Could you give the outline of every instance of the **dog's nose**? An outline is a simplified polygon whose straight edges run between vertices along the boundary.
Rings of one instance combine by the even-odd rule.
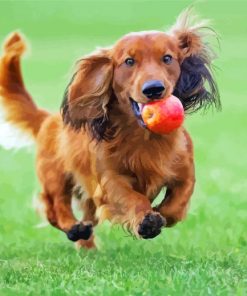
[[[161,98],[164,90],[165,90],[165,86],[164,85],[161,81],[157,80],[152,80],[145,82],[142,88],[142,91],[145,96],[150,99],[157,99]]]

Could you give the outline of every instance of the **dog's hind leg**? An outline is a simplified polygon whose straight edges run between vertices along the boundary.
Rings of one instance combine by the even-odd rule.
[[[79,222],[75,217],[72,210],[71,204],[73,183],[72,184],[71,177],[66,176],[61,180],[61,176],[57,176],[58,182],[53,183],[50,177],[49,180],[49,184],[47,184],[45,189],[41,196],[42,200],[45,204],[45,209],[47,218],[50,224],[66,233],[68,239],[73,241],[84,240],[88,240],[92,235],[92,223],[88,221],[87,223]]]
[[[88,240],[92,234],[92,223],[86,222],[88,223],[79,222],[75,217],[72,211],[71,206],[71,196],[64,194],[59,195],[59,194],[53,196],[48,193],[43,192],[41,195],[42,200],[45,204],[45,208],[46,216],[51,225],[65,232],[68,238],[73,241],[84,240]]]
[[[95,226],[98,222],[98,218],[97,220],[95,213],[96,215],[96,206],[92,198],[86,198],[86,199],[82,201],[81,207],[84,215],[83,216],[83,221],[91,221]]]
[[[59,155],[60,136],[63,125],[58,114],[50,117],[44,122],[37,139],[37,162],[36,164],[38,176],[43,189],[42,197],[44,202],[47,216],[51,224],[66,233],[67,236],[70,240],[75,241],[81,239],[88,240],[92,233],[92,224],[80,222],[76,218],[73,213],[72,206],[72,200],[73,190],[75,183],[73,175],[66,170],[63,156]]]
[[[47,157],[39,157],[37,163],[39,179],[40,179],[43,189],[41,196],[42,200],[44,203],[46,216],[50,224],[66,233],[68,239],[73,241],[77,241],[81,239],[85,240],[89,239],[92,233],[92,223],[87,223],[79,222],[76,218],[73,213],[72,206],[72,200],[73,190],[74,184],[72,175],[64,172],[62,164],[56,159],[52,159],[52,160]]]
[[[92,198],[86,198],[82,200],[81,204],[81,208],[83,212],[83,220],[81,220],[85,223],[88,223],[88,221],[92,222],[93,226],[97,225],[98,221],[95,214],[96,214],[96,206]],[[94,241],[94,235],[92,234],[88,240],[80,240],[76,242],[76,247],[79,247],[77,248],[83,247],[89,249],[94,248],[96,247]]]

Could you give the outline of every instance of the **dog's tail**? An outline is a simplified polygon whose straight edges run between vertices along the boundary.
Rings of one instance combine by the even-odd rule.
[[[35,139],[39,131],[41,124],[48,115],[48,112],[40,109],[36,106],[24,85],[20,65],[20,58],[26,48],[25,42],[19,33],[12,33],[6,40],[3,47],[3,54],[0,58],[0,117],[0,144],[5,148],[16,148],[29,145],[31,140]]]

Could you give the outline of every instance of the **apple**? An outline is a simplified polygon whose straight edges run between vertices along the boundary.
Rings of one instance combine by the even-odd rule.
[[[166,134],[171,132],[181,126],[184,120],[184,111],[183,106],[180,100],[176,96],[171,95],[171,96],[155,101],[150,102],[144,105],[142,112],[142,117],[144,122],[149,130],[155,133],[162,134]]]

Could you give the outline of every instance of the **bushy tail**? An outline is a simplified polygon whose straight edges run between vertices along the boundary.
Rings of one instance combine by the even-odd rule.
[[[19,33],[12,33],[5,42],[3,48],[3,54],[0,58],[0,104],[3,114],[0,114],[0,142],[7,148],[13,148],[6,145],[4,145],[3,129],[6,135],[7,126],[11,125],[15,127],[30,136],[34,138],[36,137],[43,121],[48,116],[48,112],[37,108],[31,97],[25,88],[20,67],[20,58],[26,48],[25,42]]]

